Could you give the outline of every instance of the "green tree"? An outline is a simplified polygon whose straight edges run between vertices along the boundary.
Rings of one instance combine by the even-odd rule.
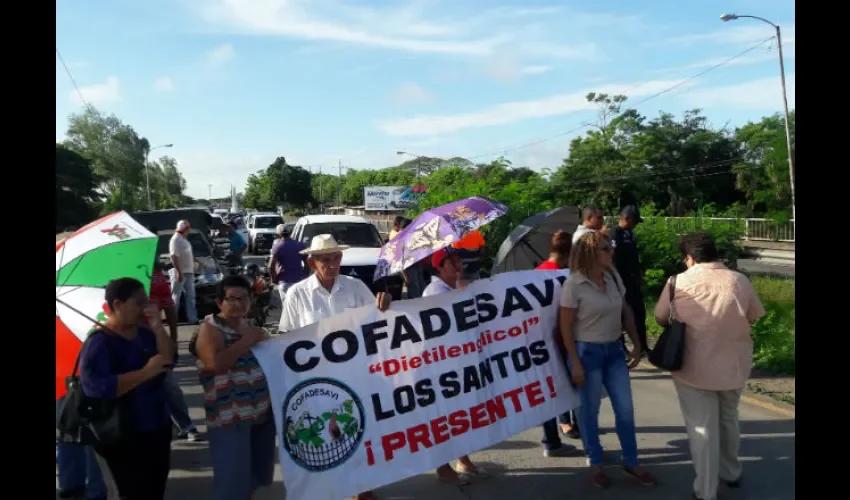
[[[295,207],[306,207],[314,202],[313,194],[312,177],[309,171],[299,166],[288,165],[284,156],[278,158],[264,170],[250,175],[244,193],[244,202],[246,207],[264,210],[277,210],[277,206],[283,206],[285,210]]]
[[[732,167],[736,175],[736,187],[745,195],[748,208],[753,212],[784,213],[785,218],[789,216],[791,203],[787,147],[785,132],[785,120],[780,114],[765,117],[757,122],[750,122],[736,130],[735,139],[742,149],[742,159]],[[795,112],[791,111],[789,115],[791,127],[792,153],[795,154]]]
[[[65,228],[71,226],[81,226],[89,222],[96,217],[101,201],[101,197],[97,190],[100,180],[95,173],[90,162],[84,157],[62,145],[56,144],[56,164],[55,168],[56,182],[55,196],[56,204],[56,232],[60,232]]]

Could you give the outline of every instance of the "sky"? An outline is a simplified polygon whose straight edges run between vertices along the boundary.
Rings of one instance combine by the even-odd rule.
[[[680,115],[688,109],[701,108],[714,127],[734,127],[783,110],[774,28],[751,18],[723,23],[718,16],[725,12],[764,17],[781,26],[789,105],[794,108],[795,77],[794,1],[790,0],[730,0],[723,2],[584,0],[130,0],[57,0],[56,44],[79,90],[56,56],[56,136],[63,140],[69,115],[82,111],[84,101],[123,120],[154,145],[174,144],[151,153],[152,159],[163,153],[176,157],[192,197],[227,197],[231,184],[242,190],[249,175],[265,168],[279,156],[317,172],[338,173],[338,167],[361,169],[383,168],[407,159],[396,152],[443,158],[459,156],[483,163],[503,155],[517,165],[555,169],[567,154],[570,140],[584,132],[583,125],[596,119],[596,111],[583,98],[590,91],[628,95],[627,105],[652,118],[662,110]]]

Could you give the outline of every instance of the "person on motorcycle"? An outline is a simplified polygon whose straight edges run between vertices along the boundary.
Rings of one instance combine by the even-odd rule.
[[[230,246],[230,253],[234,255],[238,260],[238,265],[243,265],[242,255],[247,248],[247,243],[243,237],[237,232],[237,225],[234,221],[229,224],[222,227],[224,234],[229,240]]]

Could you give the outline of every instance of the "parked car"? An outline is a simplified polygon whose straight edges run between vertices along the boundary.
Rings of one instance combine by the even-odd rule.
[[[351,247],[343,251],[340,273],[360,279],[375,293],[383,291],[390,293],[394,300],[402,300],[403,279],[399,276],[390,276],[373,282],[373,278],[383,241],[375,225],[370,221],[362,217],[339,215],[311,215],[300,218],[296,223],[291,237],[309,246],[313,237],[320,234],[331,234],[339,243]]]
[[[248,251],[253,254],[266,253],[270,251],[276,236],[276,226],[283,223],[282,216],[272,213],[257,213],[250,214],[247,218],[246,225],[248,233],[247,244],[248,242]]]

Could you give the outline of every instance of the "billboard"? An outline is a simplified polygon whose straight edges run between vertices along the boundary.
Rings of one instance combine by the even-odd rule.
[[[415,186],[370,186],[364,187],[364,207],[366,211],[397,211],[409,209],[415,206],[419,196],[426,191],[425,185],[417,185]]]

